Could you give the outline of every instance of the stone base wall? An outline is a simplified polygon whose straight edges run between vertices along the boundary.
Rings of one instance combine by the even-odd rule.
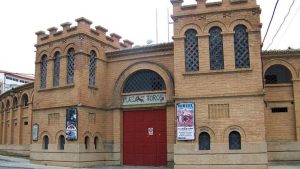
[[[242,150],[228,150],[228,144],[211,144],[212,150],[204,150],[198,151],[198,144],[176,144],[174,147],[174,155],[175,169],[187,169],[185,168],[194,169],[212,169],[210,168],[217,169],[268,169],[267,146],[265,143],[246,143],[242,145]]]
[[[89,149],[85,149],[85,144],[66,144],[64,150],[58,150],[56,144],[49,144],[48,150],[41,149],[42,145],[40,144],[35,144],[31,145],[30,154],[30,159],[32,163],[47,165],[51,165],[71,167],[88,167],[98,165],[120,165],[120,156],[119,145],[110,145],[112,144],[107,145],[105,144],[100,148],[96,150],[91,147]]]
[[[29,156],[30,152],[30,145],[14,145],[16,144],[7,145],[3,144],[5,145],[0,145],[0,151],[3,151],[11,153],[18,154],[22,156]]]
[[[175,165],[174,169],[188,169],[186,168],[191,169],[213,169],[211,168],[216,169],[268,169],[268,166],[266,165]]]
[[[284,162],[282,163],[289,162],[293,162],[300,161],[300,142],[269,142],[267,143],[268,147],[268,161],[271,163]]]

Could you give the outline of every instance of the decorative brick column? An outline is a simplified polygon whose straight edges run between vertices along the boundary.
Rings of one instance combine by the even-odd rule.
[[[299,143],[300,141],[300,80],[299,78],[294,80],[293,81],[293,85],[294,101],[295,111],[296,127],[296,138]]]

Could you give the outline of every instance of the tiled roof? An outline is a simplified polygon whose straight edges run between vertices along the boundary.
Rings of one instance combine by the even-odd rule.
[[[263,51],[262,54],[263,56],[274,55],[292,55],[299,54],[300,56],[300,49],[289,49],[285,50],[273,50]]]
[[[169,42],[171,43],[165,43],[149,45],[134,47],[132,48],[120,49],[106,52],[106,56],[109,57],[117,57],[119,56],[133,54],[144,53],[158,51],[164,51],[173,50],[173,42]]]
[[[12,76],[14,76],[28,80],[29,80],[33,81],[34,79],[34,77],[32,76],[27,75],[19,73],[15,73],[3,70],[0,70],[0,73],[3,73],[8,74]]]

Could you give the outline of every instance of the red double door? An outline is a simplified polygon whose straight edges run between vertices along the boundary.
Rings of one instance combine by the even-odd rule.
[[[123,165],[140,166],[163,166],[167,165],[167,150],[166,111],[164,110],[141,110],[137,111],[124,111],[123,122]]]

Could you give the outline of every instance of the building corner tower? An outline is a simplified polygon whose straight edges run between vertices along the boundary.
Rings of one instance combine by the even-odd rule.
[[[183,0],[171,0],[173,7],[174,33],[174,58],[175,100],[177,107],[177,140],[174,146],[174,160],[176,169],[190,168],[205,169],[209,168],[220,169],[266,169],[268,161],[267,156],[267,146],[265,136],[265,129],[262,72],[261,54],[260,15],[260,9],[255,0],[224,0],[220,2],[213,2],[209,3],[204,0],[198,0],[195,5],[182,6]],[[189,103],[194,104],[194,121],[195,139],[182,138],[179,130],[181,116],[179,105]]]

